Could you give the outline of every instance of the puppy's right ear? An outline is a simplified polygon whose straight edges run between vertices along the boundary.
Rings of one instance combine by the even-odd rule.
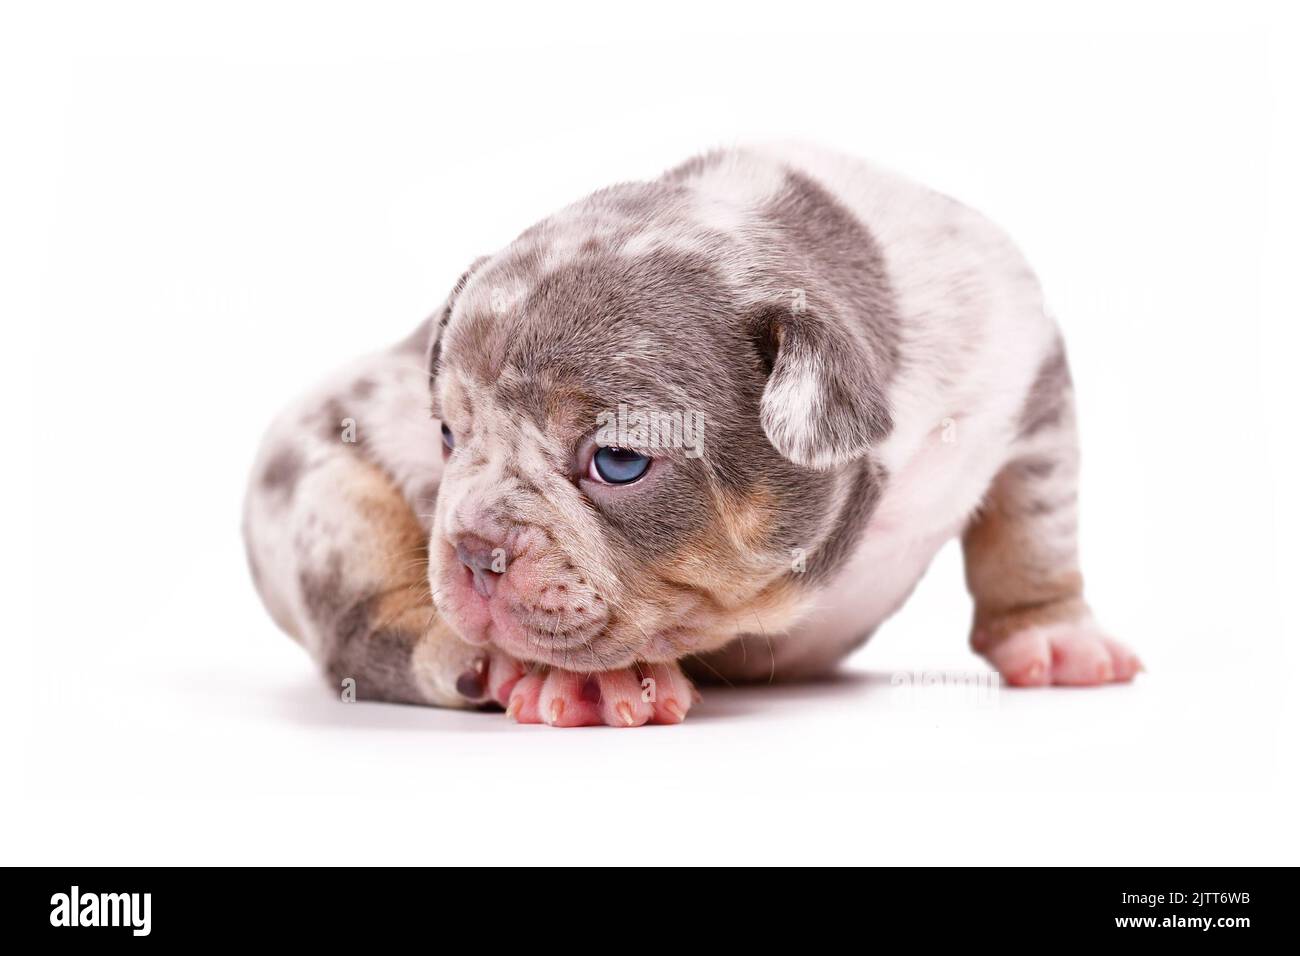
[[[837,316],[822,309],[769,304],[758,309],[752,321],[761,355],[769,372],[760,407],[761,424],[771,444],[786,458],[805,467],[823,470],[861,457],[890,433],[893,424],[882,386],[882,362],[867,338],[853,333]]]
[[[445,301],[429,319],[431,330],[425,349],[426,365],[429,375],[429,388],[433,390],[441,363],[443,338],[454,309],[455,303],[473,275],[489,257],[481,256],[473,262],[470,266],[459,278]]]

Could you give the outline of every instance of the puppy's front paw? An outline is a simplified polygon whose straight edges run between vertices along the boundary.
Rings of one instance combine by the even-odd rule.
[[[1130,681],[1143,666],[1132,651],[1100,630],[1090,621],[1064,622],[1028,627],[1012,632],[992,643],[978,631],[974,637],[973,645],[999,672],[1008,683],[1014,686],[1040,686],[1053,685],[1088,686]]]
[[[503,704],[517,681],[526,674],[526,666],[495,649],[465,644],[438,622],[415,648],[411,661],[412,671],[423,692],[424,702],[443,707],[473,708],[498,702]]]
[[[693,686],[676,664],[651,664],[614,671],[589,674],[576,673],[553,668],[543,672],[526,674],[513,683],[506,698],[497,697],[507,708],[507,713],[521,723],[542,723],[565,727],[599,725],[630,727],[649,723],[664,724],[681,723],[696,697]]]
[[[526,666],[505,654],[493,650],[483,652],[466,662],[457,675],[455,684],[457,693],[470,704],[482,704],[501,703],[510,693],[519,680],[527,674]]]

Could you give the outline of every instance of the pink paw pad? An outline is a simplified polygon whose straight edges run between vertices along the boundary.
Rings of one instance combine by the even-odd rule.
[[[1098,629],[1093,624],[1085,622],[1029,628],[1009,636],[984,654],[1009,685],[1026,687],[1054,685],[1087,686],[1130,681],[1142,667],[1136,654]]]

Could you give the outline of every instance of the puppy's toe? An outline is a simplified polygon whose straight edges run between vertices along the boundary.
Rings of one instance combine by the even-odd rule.
[[[692,685],[675,664],[656,664],[590,674],[551,669],[543,674],[524,674],[515,681],[509,693],[507,713],[521,723],[544,723],[558,727],[605,725],[624,728],[682,722],[696,698]]]
[[[1011,686],[1094,686],[1114,682],[1128,682],[1141,670],[1141,663],[1132,651],[1100,630],[1090,620],[1027,628],[1011,634],[982,653]]]
[[[639,674],[635,670],[628,669],[599,675],[600,713],[603,723],[617,727],[630,727],[643,725],[653,717],[653,705],[646,697]]]
[[[539,705],[541,692],[546,678],[546,674],[526,673],[515,682],[509,693],[506,714],[520,723],[541,723],[542,719]]]
[[[554,669],[546,675],[539,697],[539,710],[542,721],[552,726],[565,727],[596,725],[603,723],[599,702],[600,698],[599,681],[605,675],[590,675]]]
[[[1051,683],[1052,669],[1052,650],[1043,629],[1033,628],[1010,635],[985,654],[990,663],[996,668],[1006,682],[1013,686],[1043,686]]]
[[[649,665],[648,678],[652,683],[647,686],[643,683],[643,693],[649,693],[653,710],[652,722],[658,724],[681,723],[699,696],[693,685],[676,663]]]

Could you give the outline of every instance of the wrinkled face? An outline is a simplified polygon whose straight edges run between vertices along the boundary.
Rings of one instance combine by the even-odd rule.
[[[446,460],[430,541],[430,579],[438,609],[468,642],[494,644],[516,657],[583,671],[612,669],[640,661],[665,661],[719,647],[740,633],[778,633],[808,598],[807,561],[834,536],[844,500],[855,490],[853,472],[797,465],[773,446],[773,401],[796,394],[812,404],[830,376],[806,381],[793,357],[780,388],[772,381],[781,336],[750,321],[728,285],[701,259],[664,249],[639,252],[608,248],[593,240],[558,264],[543,243],[522,241],[469,273],[442,315],[431,355],[434,415],[442,422]],[[796,408],[781,420],[793,430],[818,424]]]

